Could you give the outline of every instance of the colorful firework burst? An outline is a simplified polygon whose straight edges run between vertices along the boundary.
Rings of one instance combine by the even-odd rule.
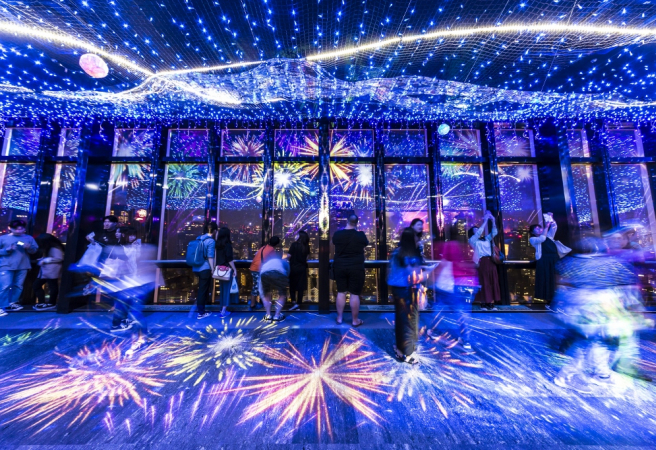
[[[274,189],[275,207],[281,209],[293,208],[298,208],[306,197],[309,197],[312,191],[312,184],[316,182],[316,175],[318,168],[318,164],[300,163],[283,163],[276,164],[274,172]]]
[[[371,164],[334,163],[330,165],[330,177],[332,188],[333,199],[340,200],[360,200],[368,203],[373,200],[373,169]]]
[[[7,334],[3,337],[0,337],[0,351],[14,346],[18,346],[32,342],[38,339],[54,329],[58,328],[59,320],[51,320],[38,332],[27,331],[12,335]]]
[[[168,191],[168,197],[177,198],[188,198],[194,196],[198,191],[201,186],[205,187],[207,182],[206,178],[207,170],[206,166],[200,166],[196,164],[170,164],[168,167],[167,187]]]
[[[262,197],[264,190],[264,169],[262,164],[229,164],[223,166],[221,170],[221,184],[222,188],[221,195],[221,200],[227,199],[232,200],[242,200],[246,201]]]
[[[330,151],[330,157],[369,157],[373,156],[373,140],[370,132],[367,133],[358,131],[354,132],[346,132],[342,134],[335,131],[333,135],[333,140]],[[338,140],[334,138],[339,137]]]
[[[169,371],[168,375],[186,375],[185,382],[194,378],[194,385],[198,384],[214,369],[217,373],[218,380],[222,380],[226,369],[235,366],[245,370],[261,360],[257,353],[273,345],[278,338],[286,333],[288,328],[277,327],[274,323],[256,327],[252,332],[245,329],[257,320],[253,317],[246,319],[239,319],[232,328],[232,320],[225,324],[221,330],[209,324],[204,330],[196,331],[196,336],[188,337],[179,337],[170,343],[170,356],[164,365]]]
[[[288,156],[292,157],[309,156],[317,156],[319,153],[319,136],[317,130],[278,130],[276,134],[276,152],[277,156]]]
[[[223,138],[223,156],[250,157],[261,157],[264,153],[264,130],[250,130],[246,131],[236,130],[231,130],[229,131],[224,131]]]
[[[283,407],[282,417],[276,431],[277,432],[288,422],[293,420],[296,427],[313,418],[316,422],[317,431],[319,435],[323,424],[332,440],[332,428],[325,392],[330,391],[342,401],[355,409],[374,423],[379,423],[382,419],[375,410],[378,405],[370,398],[369,393],[386,393],[383,389],[387,384],[388,377],[383,368],[387,365],[383,358],[375,357],[375,352],[364,349],[367,341],[360,335],[351,331],[344,335],[337,345],[331,345],[329,337],[325,341],[318,361],[313,357],[307,359],[291,342],[285,350],[263,346],[260,351],[265,358],[261,363],[265,367],[291,371],[291,374],[278,374],[274,377],[270,376],[243,377],[244,386],[232,389],[227,392],[244,391],[250,394],[259,396],[258,400],[247,408],[240,419],[242,423],[259,416],[266,411],[278,407]]]
[[[32,371],[24,374],[9,374],[0,382],[0,415],[12,417],[6,423],[29,423],[28,428],[37,428],[36,434],[69,414],[74,415],[66,427],[83,423],[96,411],[104,406],[124,405],[127,401],[134,401],[138,406],[143,406],[142,392],[159,395],[152,390],[164,386],[166,381],[161,378],[164,374],[164,369],[150,363],[150,358],[162,351],[162,346],[152,345],[131,357],[125,356],[124,346],[128,343],[117,343],[113,341],[103,343],[97,350],[85,347],[74,356],[70,356],[54,353],[61,358],[61,363],[36,366]]]

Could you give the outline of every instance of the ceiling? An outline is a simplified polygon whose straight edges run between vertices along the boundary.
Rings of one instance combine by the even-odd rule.
[[[95,113],[147,117],[237,117],[342,115],[353,117],[385,116],[423,118],[452,116],[491,117],[606,115],[652,117],[656,98],[656,1],[568,0],[437,1],[325,0],[300,1],[282,0],[155,0],[151,1],[107,0],[8,1],[0,1],[0,99],[5,115],[70,115]],[[89,51],[83,45],[95,45],[111,69],[107,77],[95,80],[81,70],[78,58]],[[36,31],[68,36],[67,44],[38,35]],[[27,26],[21,34],[7,32],[9,25]],[[514,25],[539,27],[531,30],[506,29]],[[345,50],[353,53],[336,57],[330,53]],[[445,34],[455,30],[468,30],[458,35]],[[127,60],[138,68],[126,68]],[[244,68],[239,63],[255,63]]]

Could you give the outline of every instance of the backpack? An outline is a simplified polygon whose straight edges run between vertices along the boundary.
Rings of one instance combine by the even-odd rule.
[[[187,247],[186,258],[186,264],[192,267],[198,267],[203,265],[207,259],[205,255],[205,249],[204,240],[197,239],[190,241]]]

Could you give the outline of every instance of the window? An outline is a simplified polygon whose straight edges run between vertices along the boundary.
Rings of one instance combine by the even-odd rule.
[[[529,164],[499,164],[498,168],[500,193],[500,204],[502,215],[506,254],[508,260],[530,260],[534,258],[534,249],[529,243],[529,226],[542,221],[542,214],[537,175],[537,166]]]
[[[385,151],[385,156],[392,157],[423,157],[427,155],[426,136],[426,130],[386,130],[381,133],[380,139]]]
[[[318,130],[276,130],[275,157],[311,157],[318,156],[319,152],[319,135]]]
[[[56,163],[55,168],[52,185],[53,187],[49,212],[47,231],[65,243],[67,238],[68,225],[71,219],[72,198],[76,172],[76,167],[75,163]],[[80,129],[62,129],[58,149],[57,156],[76,158],[78,155],[78,149],[80,141]]]
[[[229,157],[260,157],[264,155],[266,140],[265,130],[224,130],[222,134],[222,156]]]
[[[439,141],[440,153],[442,156],[463,157],[481,157],[480,134],[479,130],[467,129],[453,129],[446,136],[441,136]]]
[[[535,151],[533,141],[533,131],[529,129],[508,129],[496,128],[496,124],[494,131],[496,154],[497,157],[535,157]]]
[[[579,129],[575,129],[571,130],[566,130],[569,153],[570,157],[590,157],[590,151],[586,134],[585,130]]]
[[[353,157],[357,158],[370,157],[374,157],[373,134],[373,130],[331,130],[331,138],[330,157]]]
[[[581,237],[591,237],[600,235],[598,212],[596,202],[593,177],[593,169],[591,165],[583,164],[572,164],[571,168],[572,172],[575,201],[575,206],[574,211],[581,234]]]

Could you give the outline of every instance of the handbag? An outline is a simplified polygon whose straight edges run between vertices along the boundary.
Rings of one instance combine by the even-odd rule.
[[[492,251],[492,260],[494,264],[498,265],[502,265],[504,260],[505,260],[505,256],[496,245],[492,242],[491,241]]]
[[[93,242],[88,245],[87,249],[78,263],[77,266],[87,266],[96,267],[99,259],[102,252],[102,247],[97,243]]]
[[[232,279],[232,283],[230,291],[231,294],[238,294],[239,292],[239,287],[235,277],[233,278]]]
[[[212,277],[219,280],[225,281],[229,281],[232,277],[232,268],[229,266],[219,266],[217,265],[214,270]]]

